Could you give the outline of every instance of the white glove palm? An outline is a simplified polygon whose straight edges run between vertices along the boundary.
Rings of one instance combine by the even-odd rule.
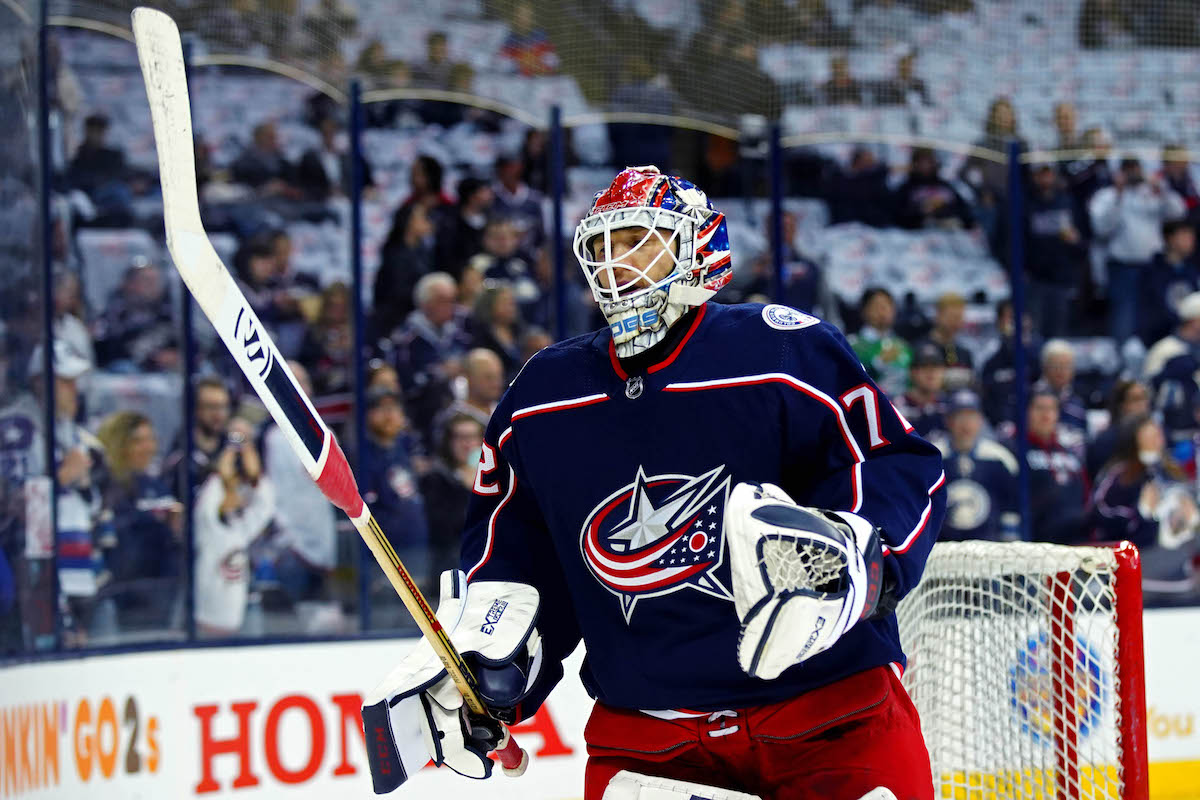
[[[738,648],[739,665],[748,674],[764,679],[774,679],[786,669],[830,648],[852,625],[873,612],[880,595],[882,576],[882,552],[877,530],[866,520],[849,512],[836,512],[798,506],[777,485],[741,483],[734,488],[725,515],[725,529],[729,544],[735,608],[743,625]]]

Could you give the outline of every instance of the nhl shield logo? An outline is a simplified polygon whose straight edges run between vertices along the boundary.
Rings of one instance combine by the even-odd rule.
[[[697,477],[675,474],[647,476],[640,466],[634,482],[614,492],[589,513],[581,532],[580,548],[585,563],[596,579],[619,599],[627,624],[639,599],[667,595],[688,587],[732,602],[732,593],[716,579],[715,571],[724,560],[723,514],[730,487],[730,476],[722,477],[723,466]]]

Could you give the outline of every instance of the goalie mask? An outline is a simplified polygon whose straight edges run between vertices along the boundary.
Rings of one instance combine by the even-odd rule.
[[[732,270],[725,216],[714,209],[703,192],[686,179],[661,174],[655,166],[630,167],[618,174],[610,186],[596,195],[588,215],[577,225],[573,247],[593,294],[609,324],[618,356],[631,357],[663,339],[668,329],[692,307],[702,305],[730,280]]]

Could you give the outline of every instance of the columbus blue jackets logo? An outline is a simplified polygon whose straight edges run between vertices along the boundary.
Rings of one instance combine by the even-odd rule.
[[[640,599],[665,595],[691,588],[732,602],[732,593],[714,576],[724,557],[723,514],[730,487],[730,476],[722,477],[723,467],[718,467],[698,477],[670,474],[647,477],[640,466],[634,482],[622,487],[604,500],[588,516],[582,528],[580,546],[584,561],[596,579],[619,599],[627,623]]]
[[[986,523],[992,510],[992,502],[989,493],[979,482],[965,478],[949,482],[947,489],[947,510],[946,523],[949,528],[960,531],[970,531],[980,527]]]

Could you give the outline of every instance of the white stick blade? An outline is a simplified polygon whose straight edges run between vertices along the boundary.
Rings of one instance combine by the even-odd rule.
[[[132,22],[140,65],[146,86],[155,135],[168,233],[178,231],[201,232],[201,227],[197,197],[192,128],[182,44],[177,26],[170,16],[154,9],[139,7],[132,12]]]

